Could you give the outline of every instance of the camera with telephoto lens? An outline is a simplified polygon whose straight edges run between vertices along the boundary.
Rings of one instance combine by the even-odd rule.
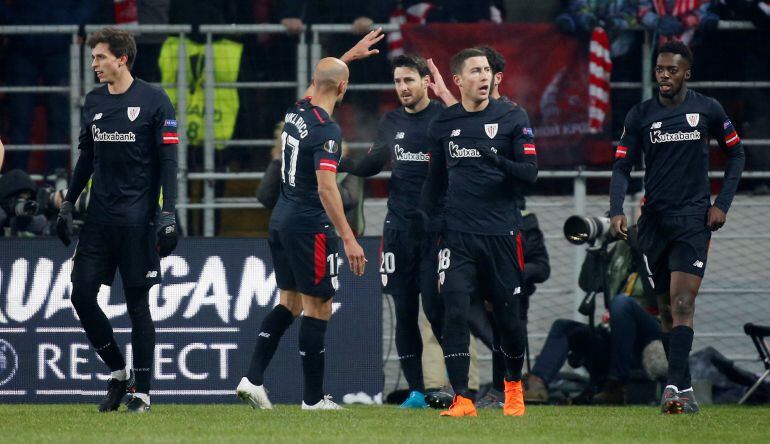
[[[573,215],[566,220],[563,228],[564,234],[567,240],[574,245],[593,244],[598,240],[605,242],[610,242],[616,239],[611,232],[611,222],[609,217],[593,217]]]
[[[11,216],[32,216],[36,214],[38,209],[38,205],[37,201],[26,198],[26,195],[20,195],[20,196],[13,198],[9,201],[8,207],[9,207]]]

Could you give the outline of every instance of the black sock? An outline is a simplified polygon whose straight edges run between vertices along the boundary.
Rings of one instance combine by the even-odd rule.
[[[493,323],[493,339],[492,362],[492,388],[500,392],[504,392],[505,359],[500,349],[501,346],[499,334]]]
[[[670,354],[670,339],[671,333],[669,332],[662,332],[661,335],[661,339],[665,354],[665,355],[668,361]]]
[[[73,282],[71,301],[77,313],[81,323],[90,342],[99,356],[112,371],[123,370],[126,366],[124,358],[115,340],[111,324],[97,302],[97,295],[100,287],[100,283]]]
[[[288,308],[279,304],[265,316],[262,322],[249,368],[246,377],[253,384],[258,385],[262,385],[264,372],[272,359],[276,351],[282,336],[294,321],[294,316]]]
[[[152,376],[155,344],[155,330],[149,307],[149,287],[125,288],[128,313],[132,323],[132,331],[131,335],[133,352],[133,364],[136,380],[136,391],[140,393],[149,394]]]
[[[468,388],[470,357],[469,349],[470,339],[467,318],[470,299],[468,293],[452,292],[444,292],[442,296],[444,303],[443,337],[442,346],[447,374],[453,389],[457,395],[472,399],[472,394]]]
[[[506,369],[505,380],[511,382],[519,382],[522,378],[522,369],[524,361],[524,353],[522,352],[518,354],[512,353],[510,354],[501,346],[501,353],[504,359]]]
[[[325,357],[324,339],[328,321],[310,317],[303,316],[300,324],[299,343],[299,348],[303,366],[304,384],[303,401],[308,405],[313,405],[319,402],[323,397],[323,384]]]
[[[395,343],[401,367],[410,390],[424,391],[424,385],[422,367],[422,356],[423,346],[418,323],[419,307],[419,293],[407,293],[401,294],[393,294],[396,317]]]
[[[667,385],[675,385],[680,391],[691,387],[689,367],[689,355],[691,350],[693,339],[693,329],[687,326],[675,326],[670,333],[670,353]]]

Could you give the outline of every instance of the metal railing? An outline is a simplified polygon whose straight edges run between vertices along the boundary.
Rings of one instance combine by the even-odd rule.
[[[0,35],[67,35],[71,37],[70,49],[69,85],[63,86],[47,86],[43,85],[23,86],[0,86],[0,93],[17,94],[25,93],[42,94],[57,93],[68,94],[69,98],[70,132],[70,144],[9,144],[4,147],[10,151],[35,151],[39,150],[52,151],[59,151],[70,150],[70,155],[73,165],[77,157],[77,144],[80,128],[80,94],[79,69],[80,45],[78,35],[78,25],[13,25],[11,26],[0,26]]]

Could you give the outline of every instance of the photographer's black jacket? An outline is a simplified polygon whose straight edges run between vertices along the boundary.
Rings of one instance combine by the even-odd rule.
[[[674,107],[665,107],[660,104],[657,96],[633,107],[626,117],[623,134],[616,152],[610,189],[610,216],[622,215],[624,198],[632,165],[644,154],[645,169],[645,188],[644,211],[667,215],[705,215],[711,205],[708,174],[709,164],[709,139],[713,136],[728,157],[722,189],[713,204],[726,213],[732,203],[745,162],[742,144],[736,130],[720,104],[712,98],[688,89],[684,103]]]
[[[92,176],[91,193],[85,220],[107,225],[145,225],[151,223],[156,216],[161,185],[163,190],[163,211],[173,213],[175,209],[178,135],[174,109],[167,95],[162,89],[139,79],[134,79],[127,91],[121,94],[110,94],[106,84],[87,94],[82,114],[79,142],[80,154],[67,195],[65,199],[74,203]]]

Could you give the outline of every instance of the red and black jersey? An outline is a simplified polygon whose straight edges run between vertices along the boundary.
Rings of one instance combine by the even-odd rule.
[[[644,211],[668,215],[704,215],[711,205],[708,175],[709,163],[709,139],[713,137],[728,156],[723,187],[713,204],[727,213],[733,200],[744,165],[744,153],[740,138],[721,105],[712,98],[688,89],[684,102],[677,106],[665,107],[660,104],[657,96],[633,107],[627,115],[622,136],[616,152],[610,191],[610,216],[623,214],[623,202],[632,165],[643,155],[645,167],[645,190]]]
[[[331,223],[324,209],[319,196],[316,170],[324,170],[336,173],[341,155],[341,130],[338,124],[332,120],[325,110],[312,104],[309,97],[297,102],[287,110],[284,120],[284,128],[281,136],[282,142],[281,193],[271,216],[270,229],[300,232],[322,232],[330,227]]]

